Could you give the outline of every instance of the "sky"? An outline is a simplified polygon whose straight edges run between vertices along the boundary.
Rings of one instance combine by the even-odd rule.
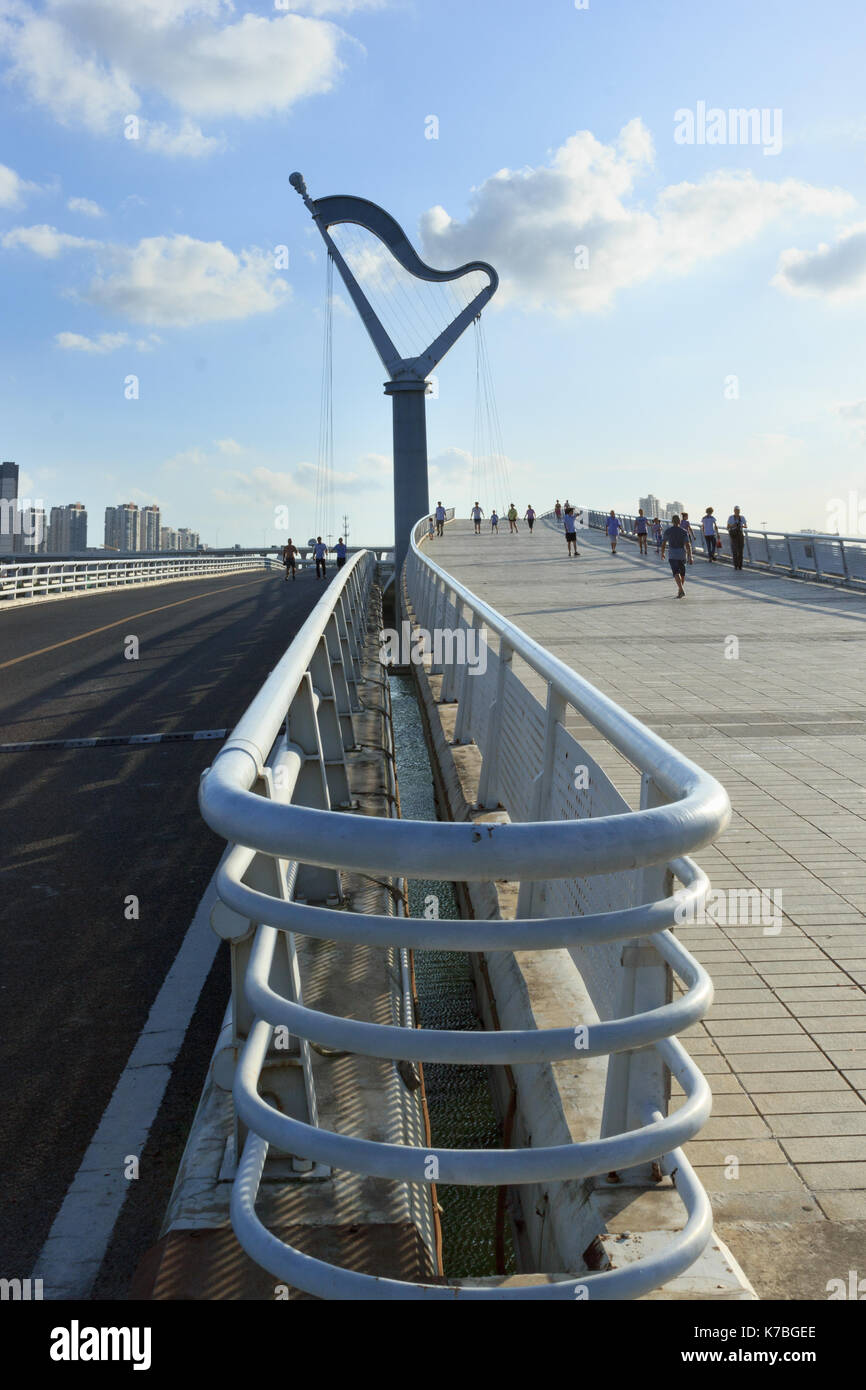
[[[440,363],[427,405],[431,495],[467,514],[477,477],[482,506],[550,507],[557,496],[594,508],[633,510],[644,493],[684,501],[692,514],[739,504],[752,525],[865,534],[866,108],[862,81],[866,11],[859,0],[730,0],[723,6],[686,0],[237,0],[0,0],[0,260],[4,329],[0,343],[0,457],[20,464],[19,496],[47,505],[85,501],[92,544],[101,544],[103,508],[125,501],[160,504],[164,524],[195,528],[206,543],[260,545],[316,532],[326,288],[325,246],[287,177],[302,170],[312,197],[356,193],[388,209],[429,264],[449,270],[475,258],[494,264],[501,286],[482,315],[505,461],[490,459],[491,438],[478,434],[475,332],[471,328]],[[392,541],[391,421],[383,368],[344,290],[337,284],[333,304],[333,529],[348,515],[352,544]]]

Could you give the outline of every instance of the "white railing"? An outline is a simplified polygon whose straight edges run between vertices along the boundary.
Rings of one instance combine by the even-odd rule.
[[[55,560],[5,559],[0,555],[0,601],[26,600],[133,585],[138,585],[258,569],[283,568],[278,552],[263,550],[175,555],[77,558],[59,557]],[[382,566],[393,568],[394,547],[366,547]],[[312,548],[300,545],[297,564],[303,569],[314,565]],[[327,560],[329,572],[335,565],[335,557],[329,553]],[[349,549],[349,555],[360,553],[358,549]]]
[[[812,533],[793,533],[747,527],[744,533],[744,562],[757,568],[798,578],[824,581],[858,588],[866,584],[866,538]],[[718,523],[724,549],[715,551],[715,562],[731,563],[731,552],[725,522],[721,519]],[[591,528],[602,530],[610,512],[588,509],[588,523]],[[690,520],[694,538],[694,550],[697,555],[702,554],[701,516]],[[617,514],[628,539],[635,539],[634,525],[636,517],[631,514]],[[648,543],[653,544],[652,537],[648,535]]]
[[[243,570],[260,570],[278,564],[277,558],[260,555],[219,556],[195,555],[179,557],[168,555],[154,558],[101,558],[80,560],[0,562],[0,601],[27,600],[59,595],[228,573]]]
[[[202,780],[200,802],[205,821],[234,845],[217,878],[229,938],[240,943],[258,925],[243,968],[232,973],[242,997],[235,1012],[248,1020],[234,1083],[236,1113],[248,1131],[233,1190],[232,1221],[246,1251],[276,1277],[322,1298],[454,1299],[454,1286],[414,1284],[348,1271],[302,1255],[265,1230],[254,1207],[268,1146],[338,1169],[413,1184],[506,1185],[580,1179],[652,1165],[675,1176],[688,1219],[664,1248],[626,1267],[526,1286],[491,1283],[459,1289],[461,1299],[635,1299],[689,1269],[712,1236],[711,1206],[679,1146],[696,1135],[711,1111],[710,1087],[674,1036],[704,1016],[712,999],[711,980],[671,932],[679,910],[700,911],[710,885],[688,854],[713,840],[727,824],[731,807],[720,785],[453,579],[429,558],[425,519],[416,526],[405,572],[405,593],[420,625],[436,633],[484,627],[498,644],[481,675],[452,658],[443,673],[442,698],[458,699],[456,741],[476,740],[483,758],[479,801],[507,808],[511,823],[427,823],[359,817],[330,809],[349,800],[342,750],[352,741],[351,712],[358,655],[358,627],[368,576],[361,557],[330,587]],[[498,1150],[422,1149],[330,1133],[284,1114],[258,1093],[258,1079],[277,1026],[308,1044],[384,1059],[494,1066],[611,1056],[602,1132],[596,1140],[550,1147]],[[342,1018],[306,1008],[274,987],[268,975],[277,934],[403,949],[494,951],[569,949],[585,980],[598,1017],[558,1029],[482,1032],[415,1029]],[[515,920],[419,920],[352,913],[292,900],[297,866],[466,882],[520,879],[518,914]],[[642,774],[641,810],[632,810],[563,725],[569,706],[589,720]],[[256,852],[283,866],[275,893],[241,880]],[[516,656],[546,681],[546,706],[530,695],[511,668]],[[292,795],[304,766],[319,763],[321,776],[307,779],[303,806]],[[686,1093],[680,1109],[666,1113],[671,1075]],[[671,970],[682,979],[686,992],[671,1001]]]

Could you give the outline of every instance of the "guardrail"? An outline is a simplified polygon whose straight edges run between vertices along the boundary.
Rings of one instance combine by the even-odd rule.
[[[810,533],[795,533],[747,528],[744,533],[744,562],[757,568],[785,574],[796,578],[816,580],[854,587],[866,586],[866,540],[862,538]],[[730,547],[725,522],[717,519],[725,550],[716,552],[716,562],[731,563]],[[694,538],[694,552],[699,555],[703,553],[703,538],[700,530],[701,516],[690,521]],[[609,512],[588,509],[589,527],[602,530]],[[635,539],[634,523],[636,519],[632,514],[617,514],[628,539]]]
[[[103,559],[51,562],[0,562],[0,601],[29,600],[57,595],[211,575],[273,567],[279,561],[262,556],[211,557],[207,556],[172,557],[168,556],[157,558]]]
[[[54,560],[0,559],[0,601],[26,600],[110,588],[145,584],[264,568],[283,568],[279,554],[262,549],[237,552],[203,553],[183,555],[166,554],[151,556],[72,558],[59,557]],[[393,568],[394,547],[366,548],[384,566]],[[312,565],[312,548],[300,545],[298,562],[300,569]],[[348,550],[349,556],[362,552],[357,548]],[[334,566],[334,556],[328,555],[329,566]]]
[[[456,741],[475,740],[483,756],[480,802],[507,807],[512,823],[427,823],[359,817],[330,809],[347,798],[343,751],[351,739],[352,674],[357,672],[358,627],[367,579],[360,556],[328,590],[200,783],[200,806],[206,822],[234,845],[218,875],[218,893],[234,924],[222,933],[242,942],[259,922],[243,971],[233,971],[240,1015],[249,1020],[233,1087],[237,1115],[248,1130],[233,1189],[232,1222],[243,1248],[274,1276],[320,1297],[343,1299],[615,1299],[639,1297],[688,1269],[701,1253],[713,1232],[709,1201],[679,1147],[698,1132],[711,1111],[710,1088],[674,1035],[703,1017],[713,997],[709,976],[672,934],[678,908],[700,911],[710,884],[688,854],[713,840],[726,825],[731,809],[721,786],[457,582],[429,558],[425,518],[415,529],[404,575],[406,595],[421,626],[464,634],[483,625],[499,642],[483,676],[458,663],[459,642],[444,654],[443,697],[458,699]],[[351,1172],[417,1184],[510,1185],[583,1178],[652,1164],[673,1173],[688,1219],[666,1248],[626,1267],[527,1287],[412,1284],[341,1269],[301,1254],[269,1233],[256,1216],[255,1202],[269,1143],[282,1152]],[[468,1151],[412,1148],[330,1133],[282,1113],[258,1093],[257,1082],[277,1026],[309,1044],[381,1059],[493,1066],[611,1056],[602,1132],[595,1141],[540,1148]],[[422,1030],[342,1018],[306,1008],[274,987],[268,969],[278,933],[402,949],[493,951],[569,949],[589,988],[599,1018],[559,1029],[485,1032]],[[515,920],[422,920],[358,914],[292,900],[298,865],[383,875],[466,881],[522,880]],[[569,706],[587,718],[642,774],[641,808],[633,811],[563,725]],[[241,880],[255,852],[286,866],[276,893]],[[542,707],[511,669],[515,656],[543,677],[549,693]],[[671,1075],[686,1092],[681,1108],[666,1114]],[[320,768],[306,780],[303,805],[291,796],[304,766]],[[671,970],[683,980],[685,993],[671,1000]]]

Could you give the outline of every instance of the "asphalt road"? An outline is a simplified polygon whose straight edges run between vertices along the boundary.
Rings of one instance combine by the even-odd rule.
[[[224,847],[199,818],[196,797],[199,774],[215,757],[219,742],[57,751],[45,750],[0,754],[0,1174],[0,1277],[28,1277]],[[232,727],[321,594],[324,586],[308,573],[287,584],[280,573],[242,573],[0,610],[0,742]],[[122,1298],[139,1256],[156,1239],[228,995],[228,957],[222,947],[201,997],[144,1155],[93,1296]],[[139,920],[126,920],[123,900],[132,893],[139,898]],[[138,660],[126,659],[130,635],[138,638]]]

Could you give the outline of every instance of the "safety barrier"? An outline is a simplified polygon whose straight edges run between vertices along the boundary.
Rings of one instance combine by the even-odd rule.
[[[797,578],[816,580],[854,587],[866,586],[866,540],[862,538],[801,532],[793,533],[747,527],[744,533],[744,563],[772,572],[783,573]],[[724,550],[716,552],[716,560],[726,564],[731,562],[730,545],[725,521],[717,519]],[[694,538],[694,549],[697,554],[703,554],[703,539],[701,533],[701,517],[689,518]],[[588,509],[588,523],[591,528],[603,529],[610,512]],[[626,537],[635,539],[634,523],[637,518],[630,514],[617,514]],[[664,521],[665,528],[671,523]]]
[[[259,570],[277,565],[277,559],[259,554],[215,557],[205,555],[92,559],[79,560],[0,562],[0,601],[27,600],[94,590],[229,573],[244,570]]]
[[[442,698],[458,700],[455,742],[475,740],[483,757],[479,802],[506,807],[511,822],[445,824],[366,818],[333,809],[349,802],[343,750],[351,744],[362,617],[372,566],[359,555],[330,586],[201,782],[200,803],[205,821],[233,845],[217,877],[225,934],[241,952],[233,966],[240,1055],[233,1086],[236,1112],[246,1132],[232,1195],[233,1228],[247,1252],[278,1279],[326,1299],[635,1299],[687,1270],[701,1254],[713,1230],[709,1202],[679,1146],[695,1136],[711,1111],[710,1088],[675,1036],[705,1015],[713,996],[710,978],[670,931],[678,920],[703,908],[709,881],[688,855],[713,840],[727,824],[731,808],[721,786],[456,581],[431,559],[424,518],[414,529],[403,590],[419,625],[434,635],[433,669],[443,673]],[[665,1247],[628,1266],[523,1286],[413,1284],[345,1270],[302,1254],[272,1235],[256,1216],[255,1201],[269,1147],[345,1171],[415,1184],[507,1185],[588,1178],[613,1171],[673,1172],[688,1219]],[[259,1095],[258,1082],[276,1027],[311,1045],[382,1059],[494,1066],[610,1056],[602,1133],[594,1141],[539,1148],[467,1150],[421,1149],[327,1132],[287,1115]],[[569,949],[585,981],[598,1017],[558,1029],[484,1032],[421,1030],[337,1017],[304,1007],[298,991],[276,989],[269,970],[280,932],[293,948],[294,934],[399,949],[494,951]],[[316,901],[329,901],[343,869],[378,875],[466,881],[521,880],[515,920],[419,920],[352,913],[293,899],[299,865],[326,871]],[[641,809],[632,811],[597,764],[564,727],[568,708],[577,711],[642,773]],[[548,693],[542,706],[513,670],[515,658],[543,678]],[[276,889],[262,892],[263,875],[247,872],[256,854],[280,867]],[[482,629],[490,640],[484,672],[464,659]],[[684,1088],[683,1105],[668,1114],[670,1076]],[[672,971],[686,990],[672,999]]]

